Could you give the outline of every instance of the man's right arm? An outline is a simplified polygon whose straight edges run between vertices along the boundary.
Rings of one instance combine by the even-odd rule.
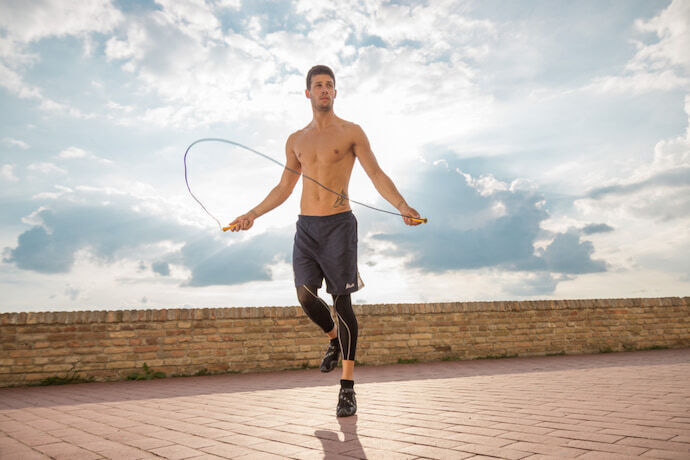
[[[292,133],[286,143],[286,163],[287,168],[284,169],[279,183],[271,190],[263,201],[244,215],[237,217],[234,221],[230,223],[231,231],[249,230],[252,227],[255,219],[281,205],[291,194],[299,178],[301,176],[287,169],[289,168],[295,171],[301,172],[301,166],[294,152],[294,144],[296,133]]]

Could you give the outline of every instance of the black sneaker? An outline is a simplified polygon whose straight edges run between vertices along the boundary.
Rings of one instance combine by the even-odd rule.
[[[340,354],[340,350],[339,346],[330,343],[320,366],[320,370],[325,373],[333,370],[337,366],[339,359]]]
[[[336,412],[337,417],[347,417],[356,414],[357,408],[354,389],[344,388],[340,388],[339,399]]]

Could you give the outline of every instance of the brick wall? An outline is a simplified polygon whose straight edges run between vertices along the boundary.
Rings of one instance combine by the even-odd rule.
[[[134,372],[141,372],[143,364],[169,375],[192,375],[203,369],[211,373],[275,370],[318,365],[326,345],[323,333],[303,313],[299,307],[252,307],[244,308],[16,313],[0,314],[0,386],[36,383],[46,378],[71,374],[98,380],[119,380]],[[355,306],[360,331],[357,361],[363,364],[384,364],[407,360],[471,359],[480,357],[541,355],[557,353],[577,354],[642,349],[653,347],[690,347],[690,297],[667,298],[484,302]]]

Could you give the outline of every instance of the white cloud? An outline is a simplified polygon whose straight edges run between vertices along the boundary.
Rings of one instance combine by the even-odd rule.
[[[615,76],[607,76],[594,79],[593,82],[583,89],[601,93],[621,93],[625,92],[636,93],[641,93],[649,91],[669,91],[687,86],[689,79],[678,75],[674,70],[664,70],[659,72],[637,72],[631,75]]]
[[[51,36],[81,35],[92,32],[105,32],[113,29],[123,18],[122,14],[112,4],[110,0],[87,0],[76,2],[67,2],[59,0],[36,0],[29,2],[19,1],[0,2],[0,27],[6,30],[8,35],[18,42],[27,43]]]
[[[117,39],[116,37],[111,37],[106,43],[105,54],[108,60],[127,59],[134,56],[134,50],[131,44],[131,42]]]
[[[13,139],[14,138],[5,137],[4,139],[3,137],[3,142],[9,145],[15,146],[20,148],[24,150],[26,150],[30,148],[29,144],[21,140]]]
[[[216,4],[217,7],[221,9],[225,8],[232,9],[239,9],[241,6],[241,0],[216,0],[215,4]]]
[[[37,209],[28,215],[21,218],[21,222],[28,225],[35,226],[41,226],[44,224],[41,213],[49,208],[42,206]]]
[[[648,21],[636,20],[635,27],[642,33],[654,33],[659,41],[647,44],[641,41],[636,41],[637,51],[635,55],[627,64],[623,75],[612,75],[595,78],[592,83],[585,88],[598,92],[609,93],[631,92],[638,93],[657,90],[666,91],[681,88],[687,88],[690,81],[690,52],[690,3],[683,0],[675,0],[660,13]]]
[[[66,195],[73,193],[73,191],[71,188],[59,185],[55,185],[54,187],[58,191],[46,192],[41,192],[36,194],[32,196],[32,199],[37,200],[55,200],[63,198]],[[27,220],[27,218],[22,218],[22,222],[33,225],[39,225],[35,223]],[[38,214],[39,212],[47,208],[41,207],[33,214]],[[29,215],[28,218],[31,218]]]
[[[36,163],[32,163],[26,168],[31,171],[39,172],[45,174],[50,174],[54,173],[61,174],[67,174],[66,170],[55,165],[55,164],[48,162],[40,162]]]
[[[84,54],[90,54],[95,47],[89,34],[95,32],[103,33],[112,30],[123,18],[122,14],[112,5],[110,0],[89,0],[76,3],[57,0],[38,0],[30,2],[0,2],[0,27],[4,32],[4,36],[0,40],[0,86],[4,87],[19,98],[38,100],[40,110],[67,114],[76,118],[88,119],[95,117],[78,109],[53,100],[45,95],[41,88],[26,82],[22,74],[26,68],[38,60],[37,56],[27,50],[29,44],[50,37],[78,36],[84,40]]]
[[[76,118],[86,119],[95,118],[93,114],[85,113],[76,108],[55,101],[45,96],[40,88],[31,84],[25,83],[20,73],[7,67],[0,61],[0,86],[4,87],[10,92],[22,99],[32,99],[38,101],[40,109],[51,112],[65,113]]]
[[[156,3],[162,6],[162,13],[170,23],[174,24],[187,35],[198,40],[211,39],[218,40],[222,39],[222,34],[220,28],[220,23],[216,17],[211,6],[203,0],[156,0]]]
[[[112,161],[98,157],[92,153],[82,149],[74,146],[71,146],[61,151],[58,155],[58,158],[63,159],[89,159],[98,161],[107,164],[111,164]]]
[[[683,0],[675,0],[658,15],[648,21],[638,20],[635,24],[640,31],[654,33],[660,38],[658,42],[648,45],[641,45],[635,57],[627,66],[631,70],[660,69],[677,65],[686,69],[690,69],[690,21],[690,3]]]
[[[192,3],[160,2],[162,10],[129,20],[124,34],[110,39],[105,47],[108,58],[125,60],[122,68],[134,72],[144,89],[162,97],[163,103],[148,107],[144,114],[126,115],[160,126],[190,126],[252,118],[280,122],[294,117],[295,107],[308,106],[300,97],[304,84],[304,75],[310,66],[319,62],[331,65],[344,92],[336,104],[339,114],[356,111],[367,131],[386,132],[396,123],[399,134],[411,133],[407,126],[398,126],[406,120],[419,131],[425,131],[425,140],[457,138],[480,123],[491,98],[478,92],[475,72],[469,62],[483,53],[476,50],[477,36],[485,53],[494,30],[491,22],[470,20],[455,12],[429,6],[411,8],[380,3],[352,3],[344,6],[295,4],[296,14],[309,22],[308,27],[266,33],[260,16],[245,17],[245,25],[256,24],[248,33],[222,32],[210,6],[196,6]],[[401,46],[397,49],[352,46],[347,39],[366,40],[369,34],[379,34],[384,42]],[[415,148],[421,144],[420,136],[407,135],[390,148],[407,147],[403,150],[410,156],[416,156]],[[417,113],[417,118],[410,122],[409,113]],[[396,25],[396,21],[404,16],[407,21]],[[192,7],[195,15],[184,13]],[[430,94],[437,103],[429,103]]]
[[[91,156],[92,154],[84,150],[73,146],[63,150],[58,154],[59,158],[82,158]]]
[[[655,269],[671,273],[688,273],[687,252],[679,248],[690,247],[690,235],[687,230],[690,225],[690,96],[685,97],[685,109],[688,115],[688,127],[684,135],[658,142],[655,146],[653,159],[636,168],[629,176],[609,179],[603,186],[593,190],[584,198],[574,201],[576,213],[573,217],[581,223],[604,222],[616,231],[588,236],[596,242],[597,255],[611,263],[615,270],[638,271],[651,268],[650,261],[665,261],[656,264]]]
[[[478,191],[481,196],[485,197],[493,195],[496,191],[518,190],[518,188],[509,187],[506,183],[498,180],[491,174],[483,175],[478,178],[474,178],[469,174],[465,173],[459,169],[455,170],[464,177],[467,184]],[[519,181],[519,179],[515,180]],[[520,183],[522,182],[515,182]]]
[[[15,182],[19,179],[15,176],[14,171],[15,165],[11,164],[4,164],[0,169],[0,177],[1,177],[6,180],[11,182]]]

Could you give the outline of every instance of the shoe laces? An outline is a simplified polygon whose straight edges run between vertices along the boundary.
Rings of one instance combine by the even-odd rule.
[[[355,393],[353,389],[351,389],[341,388],[339,395],[339,400],[348,404],[348,405],[352,405],[354,401],[354,397]]]
[[[339,353],[339,347],[329,344],[329,346],[326,352],[326,356],[330,356]]]

